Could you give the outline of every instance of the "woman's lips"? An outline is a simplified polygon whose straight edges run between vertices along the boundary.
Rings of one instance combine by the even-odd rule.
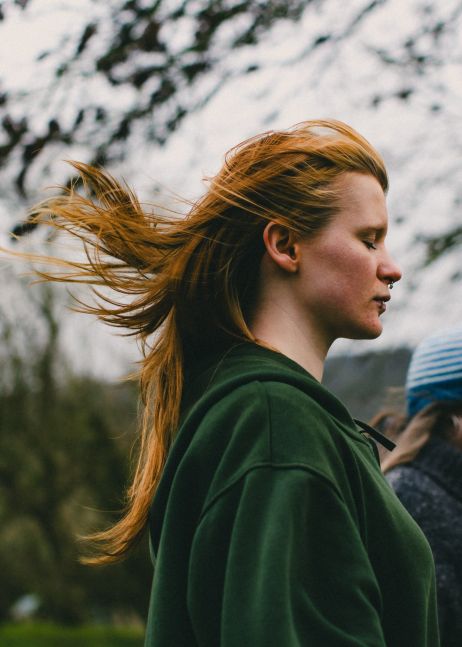
[[[389,300],[390,297],[385,297],[383,298],[377,297],[373,299],[375,300],[378,305],[379,310],[379,314],[383,314],[386,310],[386,304],[385,302]]]

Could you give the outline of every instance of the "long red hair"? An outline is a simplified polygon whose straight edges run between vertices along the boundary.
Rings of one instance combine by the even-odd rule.
[[[104,171],[77,162],[73,163],[88,191],[84,194],[75,188],[38,206],[32,213],[33,219],[67,231],[82,241],[86,254],[85,262],[48,259],[57,269],[41,274],[46,280],[89,283],[97,296],[97,302],[82,307],[110,324],[128,330],[141,342],[144,355],[139,374],[144,412],[140,427],[139,459],[128,490],[126,512],[114,526],[91,536],[97,553],[86,561],[93,563],[111,562],[121,558],[140,538],[146,526],[148,511],[161,476],[168,452],[178,427],[185,366],[211,347],[223,347],[235,340],[255,341],[246,323],[253,300],[259,265],[263,253],[262,232],[267,221],[277,221],[303,236],[311,235],[324,226],[337,212],[340,197],[334,180],[346,172],[359,172],[375,176],[385,192],[389,183],[382,158],[365,139],[344,123],[332,120],[305,121],[286,131],[267,132],[241,143],[228,153],[221,171],[209,181],[208,190],[183,219],[145,211],[131,190]],[[99,290],[99,285],[110,289],[113,296]]]

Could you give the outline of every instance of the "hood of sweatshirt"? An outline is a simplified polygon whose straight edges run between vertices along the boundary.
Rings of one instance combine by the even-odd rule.
[[[281,353],[249,342],[243,342],[236,344],[218,355],[207,357],[196,363],[185,375],[179,430],[170,450],[161,480],[151,507],[149,522],[152,547],[152,552],[156,552],[171,487],[178,467],[189,448],[195,432],[207,412],[218,402],[239,387],[252,382],[282,382],[297,388],[317,403],[328,414],[335,419],[340,430],[351,437],[357,442],[371,444],[375,446],[365,435],[375,431],[353,420],[345,406],[317,380],[301,366]]]

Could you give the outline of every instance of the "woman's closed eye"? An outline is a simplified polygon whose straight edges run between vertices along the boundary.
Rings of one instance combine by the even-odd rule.
[[[363,240],[364,243],[368,249],[377,249],[376,243],[375,241],[367,240]]]

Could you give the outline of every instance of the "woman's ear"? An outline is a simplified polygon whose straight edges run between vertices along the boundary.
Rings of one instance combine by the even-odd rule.
[[[284,225],[271,221],[266,226],[263,233],[263,239],[266,250],[271,260],[279,267],[287,272],[294,273],[298,272],[299,260],[299,247],[295,233]]]

